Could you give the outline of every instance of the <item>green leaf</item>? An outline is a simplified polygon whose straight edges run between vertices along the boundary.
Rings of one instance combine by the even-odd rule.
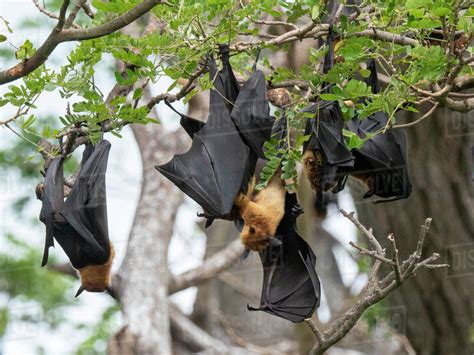
[[[0,34],[0,43],[6,41],[7,39],[8,38],[4,35]]]
[[[314,5],[316,6],[313,6],[311,14],[311,18],[314,20],[319,18],[320,12],[320,10],[319,5]]]
[[[144,92],[143,88],[140,88],[136,89],[133,95],[133,99],[136,100],[142,97]]]
[[[338,100],[338,96],[337,96],[333,94],[321,94],[320,97],[322,100],[331,101],[333,101]]]

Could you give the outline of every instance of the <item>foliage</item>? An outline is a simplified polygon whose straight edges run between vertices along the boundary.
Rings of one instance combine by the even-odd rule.
[[[195,1],[170,0],[164,5],[155,6],[151,12],[159,30],[146,31],[144,20],[139,21],[143,34],[136,38],[124,32],[115,32],[106,36],[79,42],[58,70],[50,68],[47,62],[20,82],[9,85],[9,90],[0,100],[0,106],[17,107],[18,117],[15,122],[25,135],[33,131],[48,139],[62,137],[70,127],[82,127],[93,142],[99,140],[106,122],[111,133],[119,135],[123,125],[131,123],[150,124],[157,123],[149,117],[150,106],[140,103],[144,85],[155,85],[162,76],[173,80],[168,92],[195,76],[206,53],[215,53],[219,43],[245,44],[231,58],[235,70],[245,76],[250,69],[255,48],[263,48],[268,53],[276,51],[288,51],[290,47],[285,44],[277,45],[270,43],[258,22],[264,14],[295,24],[311,21],[319,24],[326,13],[325,2],[310,0],[291,1],[279,0],[251,1],[237,5],[231,0]],[[304,127],[305,116],[298,111],[317,96],[323,82],[332,86],[331,93],[321,95],[321,99],[338,101],[346,119],[357,117],[362,119],[377,111],[385,111],[395,123],[395,112],[400,109],[414,111],[419,98],[412,90],[414,86],[424,88],[430,83],[441,83],[453,65],[459,63],[459,57],[447,47],[447,42],[433,38],[433,30],[472,32],[472,8],[461,11],[463,4],[459,1],[438,0],[434,1],[417,0],[405,1],[392,0],[388,1],[369,1],[375,10],[353,20],[343,13],[333,29],[340,40],[336,44],[336,64],[326,75],[322,74],[319,64],[327,48],[310,48],[308,55],[309,61],[298,73],[286,68],[274,68],[267,58],[260,62],[271,74],[266,77],[274,85],[290,80],[301,80],[308,83],[312,95],[308,96],[305,90],[291,89],[293,102],[287,109],[291,127]],[[93,27],[104,23],[130,10],[141,2],[137,0],[113,0],[106,2],[98,0],[91,3],[97,12],[93,20],[82,14],[76,22],[84,27]],[[119,95],[109,100],[96,83],[97,70],[103,70],[103,64],[111,57],[125,64],[125,71],[112,70],[117,83],[122,86],[134,85],[130,99]],[[59,124],[49,124],[39,119],[35,102],[46,92],[52,92],[65,102],[65,113],[58,114]],[[363,65],[371,58],[376,58],[390,77],[390,82],[382,92],[373,95],[365,82],[368,72]],[[410,38],[418,41],[416,45],[403,45],[388,41],[381,41],[356,34],[372,27],[394,34],[410,33]],[[285,177],[294,177],[294,166],[301,157],[292,147],[280,158],[285,164]],[[25,60],[33,54],[37,45],[27,39],[13,54],[20,60]],[[0,49],[8,48],[15,31],[3,17]],[[355,134],[345,131],[349,148],[359,147],[363,142]],[[208,74],[204,73],[197,79],[202,91],[211,86]],[[46,1],[48,9],[58,9],[62,1]],[[183,98],[186,103],[199,89],[188,90]],[[461,72],[472,74],[472,69],[465,65]],[[72,107],[66,107],[66,101],[73,100]],[[274,169],[275,158],[269,165],[269,169]],[[241,40],[254,37],[253,41],[248,42]]]

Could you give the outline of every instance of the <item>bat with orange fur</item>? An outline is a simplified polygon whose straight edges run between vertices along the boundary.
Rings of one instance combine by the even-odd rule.
[[[75,297],[80,295],[84,290],[91,292],[106,292],[115,298],[115,293],[111,285],[111,267],[115,253],[108,235],[107,208],[106,199],[105,176],[110,145],[109,141],[103,140],[95,146],[88,145],[84,152],[80,171],[67,199],[64,202],[64,187],[63,164],[65,160],[61,157],[55,158],[47,169],[42,197],[43,205],[40,214],[40,219],[46,226],[46,240],[43,258],[42,266],[46,265],[48,258],[49,247],[54,246],[54,239],[58,242],[67,255],[72,265],[79,273],[81,285]]]

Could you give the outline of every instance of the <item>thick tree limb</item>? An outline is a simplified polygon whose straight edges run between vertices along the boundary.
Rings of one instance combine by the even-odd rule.
[[[6,70],[0,71],[0,85],[16,80],[32,72],[44,63],[59,44],[64,42],[86,40],[101,37],[112,33],[128,25],[149,11],[158,4],[163,3],[161,0],[145,0],[124,14],[102,25],[88,29],[64,29],[66,11],[70,0],[66,0],[63,4],[60,12],[58,24],[53,30],[45,41],[30,58],[25,61],[14,66]]]
[[[169,290],[170,294],[199,284],[215,277],[221,272],[228,269],[237,261],[244,250],[244,247],[240,240],[235,240],[222,250],[213,255],[203,262],[203,264],[196,268],[179,275],[170,281]]]

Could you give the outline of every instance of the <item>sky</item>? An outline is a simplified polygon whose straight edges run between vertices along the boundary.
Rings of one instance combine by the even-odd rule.
[[[141,163],[138,148],[129,129],[125,127],[122,139],[109,135],[105,137],[112,142],[106,179],[107,189],[109,232],[117,253],[113,269],[117,270],[124,255],[127,241],[140,191],[141,178]],[[22,354],[33,353],[39,344],[45,347],[48,354],[68,353],[76,349],[78,345],[87,335],[78,336],[77,330],[67,324],[62,325],[57,331],[51,333],[46,326],[30,328],[26,324],[14,324],[9,328],[0,352],[7,354]],[[196,231],[193,221],[197,219],[196,212],[201,209],[191,200],[187,198],[178,213],[174,234],[171,241],[169,258],[171,272],[180,273],[198,265],[202,261],[205,250],[205,235]],[[16,172],[0,167],[0,249],[5,249],[6,245],[3,241],[8,230],[15,230],[18,235],[42,249],[44,238],[44,227],[41,223],[33,227],[22,222],[8,208],[16,197],[25,193],[34,194],[34,184],[26,186],[20,183]],[[48,30],[22,29],[20,25],[25,18],[33,22],[41,16],[30,0],[0,0],[0,15],[9,21],[15,33],[9,40],[18,48],[28,37],[36,47],[46,39]],[[69,307],[67,316],[72,319],[92,324],[98,320],[102,313],[113,301],[104,295],[83,293],[77,301],[78,307]],[[355,231],[351,223],[342,217],[334,208],[329,213],[329,217],[324,223],[324,227],[329,230],[346,246],[350,240],[355,240]],[[56,93],[45,93],[37,103],[39,115],[63,115],[66,102]],[[357,275],[357,267],[343,247],[334,251],[338,261],[345,271],[342,274],[346,285],[352,285]],[[190,289],[171,296],[186,314],[191,312],[196,289]],[[177,129],[179,124],[176,113],[171,112],[165,105],[159,104],[158,111],[163,124],[169,129]],[[57,67],[65,62],[66,55],[75,44],[61,44],[50,57],[48,66]],[[33,198],[22,213],[24,217],[37,218],[42,204]],[[103,92],[108,92],[114,83],[104,69],[102,76],[99,69],[96,80]],[[347,190],[339,195],[340,207],[350,211],[355,209],[350,195]],[[28,304],[18,302],[7,306],[13,310],[24,311],[25,306],[33,316],[38,311],[33,302]],[[0,148],[5,147],[11,139],[16,139],[8,130],[0,128]],[[155,94],[169,87],[172,81],[164,79],[152,88]],[[322,320],[328,319],[330,315],[324,300],[318,312]],[[0,120],[9,117],[15,112],[3,106],[0,110]],[[66,261],[63,251],[58,247],[51,251],[56,257]],[[356,291],[365,283],[363,278],[355,285]],[[0,295],[0,307],[8,301]],[[5,68],[12,63],[0,63],[0,68]],[[190,238],[193,238],[193,249],[188,248]],[[78,281],[71,293],[71,297],[79,285]],[[5,30],[0,20],[0,34]],[[49,22],[50,27],[54,26],[54,21],[41,19]],[[177,104],[177,109],[184,110],[183,105]],[[0,87],[0,95],[5,92],[5,88]],[[9,45],[5,42],[0,45]]]

